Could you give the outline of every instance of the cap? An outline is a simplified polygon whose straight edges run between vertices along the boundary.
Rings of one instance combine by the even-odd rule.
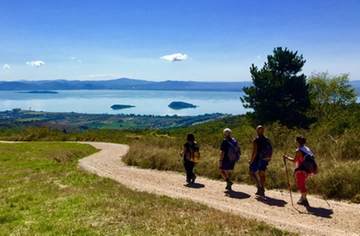
[[[265,128],[261,125],[258,125],[256,128],[256,130],[263,129]]]
[[[226,133],[232,133],[231,129],[229,128],[225,128],[223,131],[224,135]]]

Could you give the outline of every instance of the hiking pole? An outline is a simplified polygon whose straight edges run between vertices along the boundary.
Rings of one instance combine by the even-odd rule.
[[[291,201],[293,208],[294,206],[294,205],[292,197],[291,188],[290,181],[289,177],[288,170],[286,162],[285,158],[284,160],[283,158],[284,162],[286,173],[288,183],[288,187],[290,194]]]
[[[282,191],[279,186],[276,182],[271,173],[268,169],[267,167],[266,169],[272,180],[276,186],[278,190],[279,190],[282,195],[283,195]]]
[[[320,189],[316,184],[312,178],[310,176],[309,178],[317,190],[319,195],[322,197],[329,207],[331,207],[327,200],[326,199],[324,195]]]

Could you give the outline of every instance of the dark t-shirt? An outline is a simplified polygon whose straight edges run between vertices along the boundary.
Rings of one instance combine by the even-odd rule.
[[[224,159],[222,160],[229,160],[228,157],[228,150],[229,146],[227,145],[229,145],[227,140],[225,139],[224,139],[221,144],[220,150],[225,152]]]
[[[254,139],[254,140],[257,144],[257,154],[254,160],[255,161],[260,161],[260,153],[263,147],[262,147],[264,143],[264,140],[267,138],[264,136],[259,136]]]
[[[184,146],[186,150],[185,154],[183,155],[184,159],[184,161],[187,161],[187,157],[186,159],[188,152],[190,152],[190,147],[191,149],[190,144],[191,143],[187,142],[184,144]]]

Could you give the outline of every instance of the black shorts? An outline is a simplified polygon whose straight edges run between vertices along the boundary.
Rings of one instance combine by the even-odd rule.
[[[234,161],[224,160],[223,159],[222,164],[220,168],[222,170],[233,170],[235,165],[235,162]]]

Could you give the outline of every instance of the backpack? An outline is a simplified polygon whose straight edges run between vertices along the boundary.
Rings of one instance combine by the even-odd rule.
[[[303,161],[295,170],[296,171],[301,170],[306,172],[307,173],[317,174],[317,168],[318,166],[316,162],[312,152],[311,153],[310,149],[304,146],[298,148],[304,154]]]
[[[258,139],[261,141],[261,150],[258,150],[259,155],[261,160],[268,161],[268,162],[271,161],[272,156],[273,152],[273,149],[269,139],[266,137],[264,136],[261,138]]]
[[[189,143],[189,150],[186,152],[185,157],[188,160],[192,162],[196,162],[195,163],[199,162],[200,156],[199,146],[198,146],[197,142],[192,143],[194,144]]]
[[[235,162],[239,161],[241,153],[241,151],[238,145],[238,141],[233,138],[229,139],[226,139],[226,140],[228,143],[228,159]]]

